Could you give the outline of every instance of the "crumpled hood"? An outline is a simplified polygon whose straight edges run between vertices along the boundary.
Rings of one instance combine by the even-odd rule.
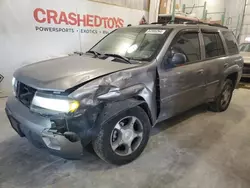
[[[81,56],[75,55],[74,56],[70,56],[48,60],[33,64],[25,66],[19,69],[14,73],[14,77],[19,81],[34,88],[41,90],[58,91],[64,91],[75,86],[95,78],[104,75],[121,70],[130,68],[141,65],[139,64],[130,64],[115,62],[111,60],[114,58],[110,58],[103,60],[86,55]]]
[[[250,52],[240,52],[240,54],[243,58],[244,59],[244,63],[250,64]]]

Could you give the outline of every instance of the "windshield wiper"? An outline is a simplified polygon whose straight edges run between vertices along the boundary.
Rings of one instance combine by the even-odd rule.
[[[126,62],[131,64],[131,61],[127,58],[117,54],[112,54],[106,53],[102,55],[109,56],[121,59],[125,61],[126,61]]]
[[[97,57],[101,55],[102,55],[102,54],[96,51],[90,50],[85,53],[91,53],[95,55]]]

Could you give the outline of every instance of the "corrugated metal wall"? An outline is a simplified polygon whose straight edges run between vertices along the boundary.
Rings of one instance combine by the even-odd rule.
[[[128,8],[143,10],[149,10],[149,1],[151,0],[91,0],[89,1],[93,1],[109,4],[116,5]]]

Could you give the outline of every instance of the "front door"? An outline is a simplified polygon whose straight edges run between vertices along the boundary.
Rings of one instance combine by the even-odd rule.
[[[166,55],[159,69],[160,87],[161,113],[160,111],[159,121],[166,119],[175,115],[176,114],[191,108],[204,102],[205,100],[205,86],[204,69],[204,65],[201,61],[201,52],[200,48],[199,31],[183,31],[177,34],[172,42]],[[176,65],[171,61],[171,57],[176,53],[180,53],[185,55],[186,61],[181,64]]]

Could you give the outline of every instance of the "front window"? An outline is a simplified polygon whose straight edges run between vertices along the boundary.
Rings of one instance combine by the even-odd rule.
[[[156,56],[160,50],[167,38],[170,32],[170,29],[164,28],[138,28],[129,27],[125,28],[122,28],[115,31],[106,37],[93,47],[90,51],[95,51],[101,54],[116,54],[125,57],[129,59],[138,60],[150,60]]]
[[[195,62],[201,60],[200,45],[198,33],[187,32],[183,32],[183,33],[177,35],[173,41],[171,45],[171,50],[172,50],[176,53],[181,53],[185,55],[186,57],[186,62]]]

